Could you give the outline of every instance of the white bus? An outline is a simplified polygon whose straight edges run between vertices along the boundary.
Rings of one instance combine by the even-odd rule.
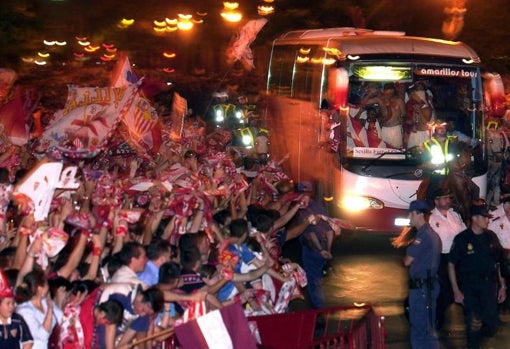
[[[282,165],[295,182],[313,183],[315,197],[326,204],[330,214],[346,218],[361,231],[398,232],[406,221],[408,204],[417,198],[417,190],[424,177],[423,158],[414,152],[417,130],[428,138],[436,121],[451,122],[469,144],[470,154],[469,175],[479,188],[481,198],[486,195],[487,163],[484,142],[484,96],[479,56],[471,48],[460,42],[408,36],[404,33],[350,28],[331,28],[292,31],[282,35],[273,41],[267,79],[267,94],[263,110],[264,118],[271,131],[271,153],[277,160],[287,154],[291,157]],[[416,108],[428,109],[427,129],[423,130],[423,120],[418,120],[420,111]],[[417,93],[422,101],[417,107],[412,94]],[[394,117],[404,105],[405,110],[398,117]],[[382,136],[392,126],[393,134]]]

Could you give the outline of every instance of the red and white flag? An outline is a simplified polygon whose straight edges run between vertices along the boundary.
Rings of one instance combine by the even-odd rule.
[[[121,53],[114,69],[111,76],[111,82],[110,87],[124,87],[128,86],[137,82],[138,80],[132,69],[128,56],[124,53]]]
[[[131,108],[123,115],[122,122],[126,126],[127,134],[125,136],[126,141],[135,149],[143,153],[147,151],[154,152],[158,151],[162,142],[161,125],[159,121],[158,114],[149,101],[138,93],[133,102]]]
[[[233,304],[210,312],[196,319],[175,327],[175,333],[180,345],[184,349],[253,349],[257,348],[256,341],[249,328],[247,319],[241,306],[238,302]]]

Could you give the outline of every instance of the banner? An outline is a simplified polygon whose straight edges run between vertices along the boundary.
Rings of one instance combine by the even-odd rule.
[[[83,87],[69,86],[67,103],[63,109],[56,112],[54,121],[46,127],[36,151],[41,152],[56,149],[70,155],[74,154],[78,157],[85,157],[103,148],[120,121],[130,110],[137,94],[138,85],[131,85],[126,88],[98,87]]]

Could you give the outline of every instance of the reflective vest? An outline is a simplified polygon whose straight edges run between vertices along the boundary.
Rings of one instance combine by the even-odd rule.
[[[433,173],[444,175],[448,174],[449,170],[447,166],[446,166],[448,162],[454,159],[454,155],[448,151],[450,141],[450,137],[447,137],[442,147],[441,143],[437,139],[433,138],[423,143],[425,147],[431,156],[431,160],[430,160],[433,165],[439,165],[443,164],[446,165],[442,168],[435,169]]]

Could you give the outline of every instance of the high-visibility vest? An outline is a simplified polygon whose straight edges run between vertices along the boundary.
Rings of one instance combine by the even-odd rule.
[[[454,155],[449,152],[449,147],[450,139],[448,136],[445,141],[444,146],[441,146],[441,144],[436,138],[432,138],[424,143],[425,148],[427,149],[431,156],[431,160],[430,160],[432,164],[437,165],[444,164],[445,166],[443,168],[434,170],[434,173],[444,175],[448,174],[449,170],[447,166],[446,166],[448,162],[454,159]]]

